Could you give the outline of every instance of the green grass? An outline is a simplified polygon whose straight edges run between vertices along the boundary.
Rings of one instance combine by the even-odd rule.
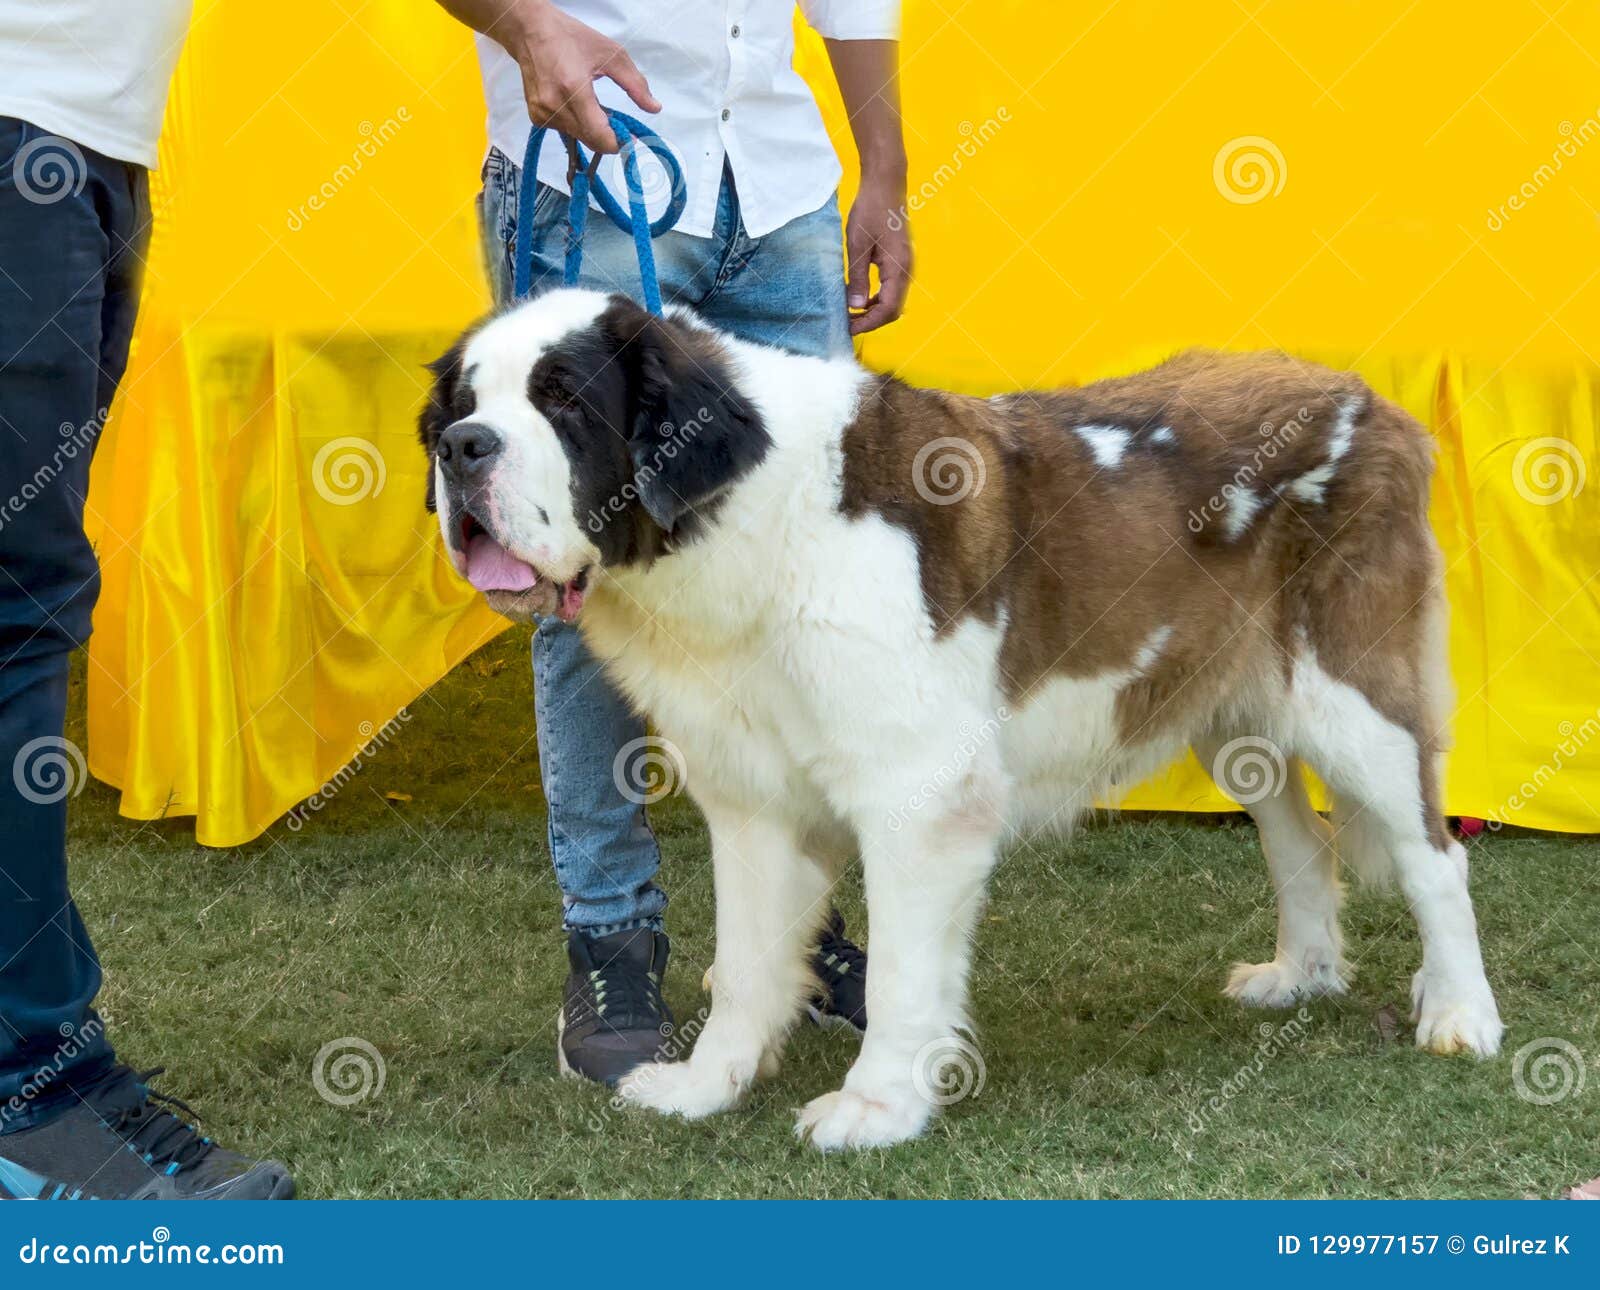
[[[987,1076],[980,1094],[955,1106],[922,1141],[888,1151],[825,1158],[792,1138],[794,1108],[839,1084],[856,1047],[851,1037],[802,1028],[780,1074],[739,1111],[694,1125],[608,1107],[604,1091],[556,1078],[552,1047],[564,956],[534,756],[525,633],[512,632],[412,704],[413,720],[299,833],[280,824],[256,844],[226,852],[196,847],[188,821],[136,824],[116,817],[113,792],[92,783],[75,802],[72,839],[76,892],[107,969],[102,1005],[127,1060],[171,1069],[161,1085],[194,1101],[219,1139],[291,1162],[307,1197],[786,1196],[851,1197],[1549,1196],[1600,1171],[1599,848],[1590,840],[1503,834],[1474,847],[1474,885],[1490,974],[1509,1026],[1505,1055],[1490,1062],[1422,1056],[1410,1044],[1406,991],[1421,948],[1398,897],[1354,892],[1346,909],[1347,940],[1359,973],[1349,998],[1312,1005],[1303,1036],[1264,1042],[1260,1027],[1286,1018],[1242,1011],[1218,994],[1228,964],[1270,955],[1275,920],[1253,828],[1156,816],[1103,823],[1074,839],[1011,852],[998,869],[978,948],[974,1007]],[[699,976],[713,954],[710,866],[698,814],[677,800],[657,811],[675,951],[666,990],[681,1019],[704,1005]],[[1544,1107],[1516,1096],[1512,1054],[1539,1036],[1571,1041],[1591,1062],[1586,1090]],[[313,1058],[327,1042],[354,1035],[377,1047],[387,1072],[382,1090],[347,1108],[328,1104],[312,1085]],[[840,898],[853,927],[864,926],[855,874]]]

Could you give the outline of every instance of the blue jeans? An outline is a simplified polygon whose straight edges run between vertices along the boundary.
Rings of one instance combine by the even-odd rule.
[[[63,738],[70,652],[86,642],[99,585],[97,558],[82,528],[90,458],[127,358],[150,219],[145,172],[13,118],[0,117],[0,1133],[27,1127],[76,1102],[71,1093],[109,1070],[114,1056],[92,1004],[101,982],[100,964],[67,886],[66,804],[86,778],[82,751]]]
[[[661,857],[643,807],[622,794],[613,769],[620,750],[645,734],[644,724],[609,681],[575,629],[553,618],[542,621],[534,637],[533,656],[537,734],[553,864],[563,897],[565,925],[594,934],[643,926],[659,928],[667,897],[655,883]],[[841,223],[836,199],[759,239],[745,233],[731,171],[725,169],[712,238],[669,232],[653,243],[663,301],[692,306],[709,321],[736,336],[809,354],[848,354],[850,345],[844,290]],[[485,162],[480,210],[487,264],[497,303],[509,299],[521,168],[493,149]],[[640,278],[632,238],[592,210],[586,225],[581,286],[639,296]],[[534,206],[532,293],[562,285],[568,198],[558,190],[541,184]]]

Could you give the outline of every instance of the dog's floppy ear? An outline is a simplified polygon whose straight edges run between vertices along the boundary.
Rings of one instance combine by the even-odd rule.
[[[435,476],[433,454],[439,438],[451,423],[471,413],[474,400],[471,390],[461,382],[462,356],[472,332],[468,330],[442,356],[426,365],[434,380],[418,419],[418,437],[429,458],[426,480],[426,507],[429,512],[436,511]]]
[[[629,450],[637,494],[648,515],[670,538],[680,541],[693,537],[701,521],[712,512],[720,495],[762,460],[772,441],[758,412],[736,387],[732,365],[715,335],[683,322],[651,315],[632,302],[618,299],[608,320],[629,380]]]

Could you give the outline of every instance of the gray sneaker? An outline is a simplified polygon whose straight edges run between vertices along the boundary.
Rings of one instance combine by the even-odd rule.
[[[566,982],[558,1036],[558,1063],[561,1074],[613,1085],[637,1066],[667,1058],[664,1049],[675,1024],[660,991],[670,949],[668,936],[645,927],[593,938],[576,929],[569,934],[568,949],[570,971]]]
[[[0,1136],[0,1199],[154,1199],[159,1200],[290,1199],[295,1186],[286,1166],[276,1161],[256,1161],[220,1147],[168,1107],[194,1118],[195,1113],[180,1100],[150,1090],[145,1082],[162,1072],[161,1068],[139,1073],[119,1064],[91,1087],[78,1091],[78,1102],[46,1123]]]

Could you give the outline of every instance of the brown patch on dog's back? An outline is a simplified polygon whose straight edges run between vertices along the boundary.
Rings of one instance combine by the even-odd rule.
[[[844,467],[840,508],[847,517],[858,518],[874,512],[910,533],[917,546],[923,595],[936,633],[943,635],[968,615],[993,623],[1006,593],[1005,573],[1017,547],[1008,427],[982,401],[910,387],[891,377],[878,377],[867,386],[855,419],[843,434]],[[962,486],[962,471],[972,486]]]
[[[1246,673],[1258,685],[1285,685],[1303,635],[1324,669],[1358,687],[1382,714],[1411,732],[1423,746],[1430,829],[1440,828],[1432,767],[1437,707],[1415,661],[1426,656],[1420,636],[1437,604],[1437,554],[1425,519],[1432,446],[1411,417],[1374,395],[1359,378],[1282,355],[1193,352],[1142,373],[1068,390],[981,400],[914,388],[887,377],[872,382],[843,438],[842,512],[854,518],[873,512],[908,532],[916,546],[925,601],[935,634],[946,634],[968,616],[1007,623],[1000,665],[1006,700],[1016,707],[1052,676],[1086,677],[1131,669],[1140,649],[1168,627],[1164,646],[1118,695],[1119,724],[1130,741],[1215,718],[1215,705]],[[981,482],[954,500],[930,496],[925,475],[942,439]],[[1094,449],[1108,435],[1121,457],[1107,465]]]

